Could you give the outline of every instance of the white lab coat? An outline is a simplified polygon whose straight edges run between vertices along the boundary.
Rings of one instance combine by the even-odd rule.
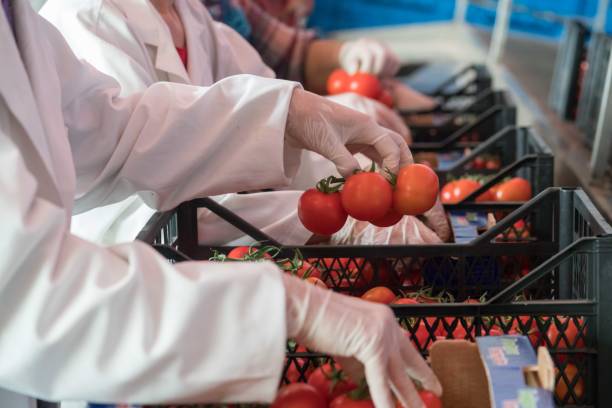
[[[193,197],[286,185],[297,164],[298,153],[284,145],[284,122],[295,83],[248,76],[225,79],[207,88],[161,83],[128,98],[120,98],[117,82],[76,59],[59,33],[32,10],[26,0],[14,0],[19,50],[16,46],[6,19],[0,8],[0,213],[2,232],[0,239],[0,388],[41,398],[146,403],[175,400],[271,401],[282,371],[285,343],[285,295],[279,270],[270,263],[231,265],[194,262],[171,265],[142,242],[104,248],[69,234],[69,228],[74,198],[80,210],[123,199],[138,190],[146,203],[163,211]],[[0,407],[19,406],[6,391],[0,398]],[[236,130],[243,126],[251,130],[249,139]],[[206,118],[219,118],[213,126]],[[265,162],[251,159],[266,156]]]
[[[120,82],[124,96],[140,91],[161,80],[203,86],[208,86],[228,76],[244,73],[272,77],[274,72],[263,63],[258,53],[236,32],[223,24],[215,23],[199,0],[176,0],[176,7],[185,27],[189,62],[186,70],[176,51],[169,29],[159,14],[148,0],[114,0],[81,1],[49,0],[40,13],[58,28],[77,55]],[[244,195],[232,194],[216,197],[216,200],[282,243],[290,245],[304,244],[312,234],[303,227],[297,216],[297,203],[302,191],[289,191]],[[105,244],[114,244],[133,240],[154,212],[137,195],[119,203],[91,210],[75,216],[72,223],[72,232],[84,238]],[[253,243],[251,239],[207,210],[199,210],[199,235],[201,244],[226,244],[235,245]],[[251,128],[239,126],[240,138],[251,138]],[[209,116],[206,127],[221,126],[217,117]],[[252,156],[250,160],[265,160],[265,157]],[[166,156],[164,160],[174,161],[178,158]]]

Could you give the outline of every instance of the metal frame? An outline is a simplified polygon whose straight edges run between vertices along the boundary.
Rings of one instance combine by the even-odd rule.
[[[598,179],[604,176],[612,167],[611,161],[612,157],[612,54],[610,54],[607,63],[607,70],[603,94],[601,100],[601,105],[598,117],[598,121],[594,139],[590,166],[591,176],[594,179]]]
[[[499,0],[496,15],[495,24],[493,29],[493,33],[489,50],[488,61],[493,64],[498,63],[503,55],[509,29],[510,22],[510,18],[512,11],[512,0]]]
[[[455,23],[462,24],[466,22],[467,11],[469,4],[469,0],[456,0],[455,3],[454,19]]]
[[[610,3],[610,0],[599,0],[598,5],[597,13],[593,27],[597,31],[601,32],[605,32],[605,28],[607,20],[607,15]]]

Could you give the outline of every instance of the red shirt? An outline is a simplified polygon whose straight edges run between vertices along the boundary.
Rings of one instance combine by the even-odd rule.
[[[188,52],[186,47],[184,48],[182,48],[176,47],[176,49],[182,62],[185,67],[186,68],[187,68],[188,60]]]

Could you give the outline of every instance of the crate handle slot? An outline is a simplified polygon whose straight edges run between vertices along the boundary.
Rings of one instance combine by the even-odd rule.
[[[168,259],[177,262],[191,261],[191,258],[182,252],[175,248],[171,246],[167,245],[153,245],[153,248],[159,253]]]
[[[580,239],[566,247],[552,257],[545,261],[533,270],[523,277],[510,285],[488,300],[485,304],[495,304],[511,302],[516,294],[526,289],[549,273],[559,265],[577,252],[591,249],[595,243],[603,238],[590,237],[586,237]],[[612,235],[603,239],[612,242]]]
[[[438,150],[447,148],[469,132],[473,130],[489,119],[504,112],[507,107],[500,105],[495,105],[479,115],[477,119],[471,123],[469,123],[456,131],[441,142],[427,142],[415,143],[411,145],[411,149],[413,152],[418,151],[424,151]]]
[[[232,211],[226,208],[210,198],[201,198],[191,201],[198,208],[206,208],[221,218],[259,242],[264,242],[274,246],[281,247],[282,245],[277,241]]]
[[[151,217],[144,227],[137,236],[136,239],[149,244],[153,245],[158,235],[168,223],[172,217],[176,213],[176,209],[164,212],[157,212],[151,216]]]
[[[444,81],[432,92],[431,96],[451,97],[455,95],[449,94],[445,94],[444,91],[447,87],[458,79],[471,71],[477,71],[477,66],[472,64],[463,68],[463,69],[456,73],[452,75]]]
[[[447,125],[460,116],[465,114],[475,106],[494,94],[496,92],[491,89],[488,89],[477,95],[477,97],[466,106],[456,111],[452,112],[452,115],[446,120],[445,120],[443,125]],[[429,114],[444,112],[443,107],[443,103],[440,103],[431,109],[419,110],[400,110],[399,114],[403,116],[409,116]]]

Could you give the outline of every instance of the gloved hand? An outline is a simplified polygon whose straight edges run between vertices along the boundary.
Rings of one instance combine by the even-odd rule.
[[[355,93],[345,93],[332,96],[328,96],[325,98],[346,107],[351,108],[367,115],[375,120],[378,124],[399,134],[410,144],[412,140],[410,131],[400,116],[396,112],[379,102]]]
[[[410,216],[404,216],[398,223],[390,227],[378,227],[365,221],[358,221],[350,217],[341,230],[332,235],[330,242],[331,245],[412,245],[441,244],[442,240],[438,235],[416,217]]]
[[[414,408],[425,407],[411,379],[419,380],[423,387],[439,395],[441,394],[441,386],[434,374],[399,326],[390,308],[386,306],[349,297],[316,287],[291,276],[283,276],[287,297],[287,335],[306,347],[337,357],[345,370],[354,378],[364,369],[373,402],[377,408],[393,408],[395,404],[391,392],[391,388],[403,406]]]
[[[443,242],[448,242],[451,238],[451,228],[443,206],[438,196],[436,204],[428,211],[424,215],[425,221],[425,225],[433,230],[437,235]]]
[[[393,77],[399,69],[400,65],[399,59],[393,52],[380,42],[368,39],[358,39],[360,40],[346,42],[341,46],[338,57],[341,67],[350,74],[354,74],[357,72],[365,72],[382,77]]]
[[[297,88],[293,94],[289,109],[285,132],[286,143],[290,147],[309,150],[319,154],[334,162],[340,174],[347,177],[352,174],[354,170],[359,169],[359,164],[353,154],[362,153],[379,164],[381,169],[388,169],[395,172],[402,166],[412,163],[413,159],[405,140],[398,134],[380,126],[371,118],[363,114],[335,103],[317,95]]]
[[[413,89],[412,89],[396,79],[386,79],[382,81],[383,87],[389,91],[393,97],[396,108],[400,110],[410,110],[414,111],[421,110],[430,110],[437,106],[438,104],[436,100]]]

